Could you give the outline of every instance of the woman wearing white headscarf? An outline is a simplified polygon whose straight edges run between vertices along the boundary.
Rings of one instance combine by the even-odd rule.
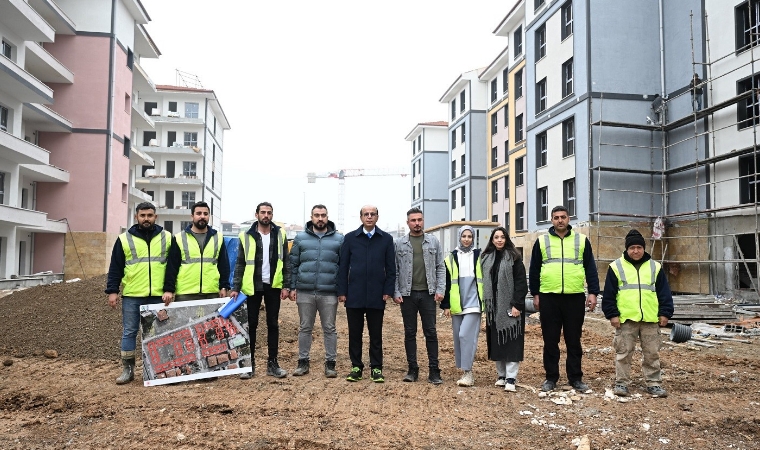
[[[456,366],[464,371],[463,376],[456,383],[460,386],[474,386],[474,379],[472,369],[476,351],[483,307],[482,298],[482,284],[477,281],[482,278],[480,274],[479,259],[480,250],[474,248],[474,231],[471,226],[465,225],[458,229],[459,244],[445,260],[447,271],[447,289],[440,307],[444,309],[444,314],[452,319],[454,349]]]

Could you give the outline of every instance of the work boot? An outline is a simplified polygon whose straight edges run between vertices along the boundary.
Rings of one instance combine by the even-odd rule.
[[[134,355],[130,358],[122,358],[123,371],[120,375],[116,380],[116,385],[122,385],[130,382],[134,380],[134,375],[135,361],[134,352],[128,352]]]
[[[457,381],[457,385],[459,386],[470,387],[474,385],[474,378],[473,374],[471,370],[466,370],[461,378]]]
[[[310,363],[308,359],[299,359],[297,368],[294,370],[293,375],[296,376],[301,376],[309,373],[310,365]]]
[[[402,381],[405,382],[415,382],[418,380],[419,372],[419,367],[414,367],[410,366],[406,375],[405,376]]]
[[[272,376],[276,378],[283,378],[287,376],[287,372],[279,366],[277,359],[268,360],[266,373],[268,376]]]
[[[336,378],[337,376],[336,366],[336,362],[334,361],[326,361],[325,364],[325,377],[330,378]]]
[[[443,381],[440,374],[440,369],[436,368],[431,368],[430,367],[429,372],[428,382],[434,384],[434,385],[438,385],[443,383]]]

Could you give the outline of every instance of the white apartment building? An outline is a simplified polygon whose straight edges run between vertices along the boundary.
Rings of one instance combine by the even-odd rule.
[[[448,165],[448,123],[445,121],[418,123],[406,137],[405,141],[411,142],[412,160],[412,199],[411,206],[421,208],[425,214],[426,226],[435,226],[449,221],[448,194],[448,184],[445,176],[440,176],[446,173]]]
[[[139,150],[153,159],[154,165],[143,165],[135,175],[137,189],[156,205],[160,224],[169,231],[176,233],[189,224],[191,215],[190,207],[194,202],[203,201],[209,204],[211,211],[211,226],[221,227],[222,166],[224,137],[224,131],[231,128],[214,90],[176,86],[157,85],[155,93],[147,92],[140,95],[139,104],[144,122],[134,130]]]

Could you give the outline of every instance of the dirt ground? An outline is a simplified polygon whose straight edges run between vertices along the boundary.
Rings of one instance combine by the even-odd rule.
[[[325,379],[322,373],[323,345],[321,331],[315,326],[311,373],[303,377],[274,378],[265,376],[265,324],[258,327],[257,376],[247,382],[230,375],[211,382],[196,382],[145,388],[141,382],[140,362],[136,381],[123,387],[114,384],[119,368],[120,313],[107,307],[104,292],[105,278],[100,277],[80,282],[26,289],[0,299],[0,449],[84,448],[335,449],[375,448],[454,449],[575,449],[585,435],[592,449],[760,449],[760,338],[749,344],[728,341],[711,349],[664,345],[661,356],[668,398],[656,399],[645,395],[638,362],[634,362],[635,383],[630,401],[621,402],[604,394],[614,381],[614,353],[611,347],[612,329],[599,313],[588,314],[583,337],[585,378],[593,390],[585,394],[571,392],[561,379],[563,404],[554,403],[560,396],[540,397],[536,391],[543,381],[540,328],[532,318],[526,332],[526,359],[521,366],[516,394],[494,387],[495,368],[487,358],[482,334],[475,365],[476,387],[462,388],[454,384],[460,375],[454,365],[450,322],[442,318],[437,325],[444,384],[436,387],[426,382],[402,383],[406,367],[400,311],[394,305],[386,309],[384,332],[385,384],[344,381],[348,368],[345,310],[339,306],[339,379]],[[297,311],[294,303],[285,301],[281,311],[280,363],[291,372],[297,363]],[[420,365],[427,365],[421,330],[417,339]],[[58,357],[45,358],[44,350],[56,350]]]

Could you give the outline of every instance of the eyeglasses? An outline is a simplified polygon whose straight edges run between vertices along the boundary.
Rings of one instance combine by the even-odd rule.
[[[378,216],[378,213],[374,212],[366,212],[361,215],[364,217],[369,218]]]

